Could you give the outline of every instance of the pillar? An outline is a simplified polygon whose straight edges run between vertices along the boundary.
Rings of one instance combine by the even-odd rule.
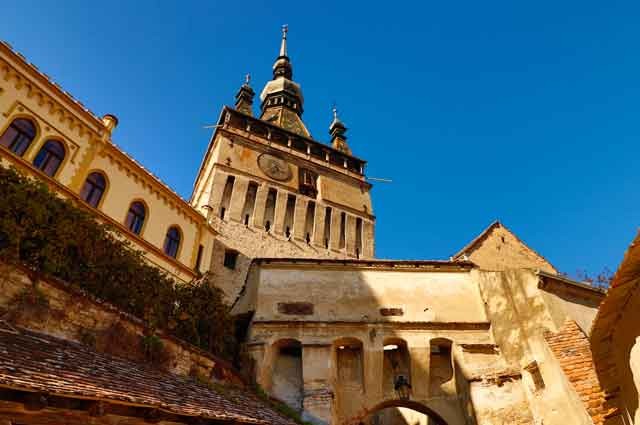
[[[294,214],[293,235],[296,240],[304,241],[304,231],[306,214],[307,200],[302,196],[297,196],[295,210]]]
[[[365,258],[374,258],[375,254],[374,224],[373,221],[363,220],[363,229],[362,242],[363,240],[362,256]]]
[[[283,190],[278,190],[276,201],[274,220],[274,233],[280,235],[284,235],[284,225],[286,210],[287,199],[288,197],[288,192]]]
[[[228,175],[228,174],[221,172],[217,170],[214,170],[214,175],[212,180],[210,193],[209,197],[208,204],[211,208],[212,213],[217,217],[219,217],[220,211],[220,207],[224,189]]]
[[[331,220],[330,243],[330,249],[334,251],[341,251],[340,244],[340,224],[342,211],[334,208],[332,210]]]
[[[331,344],[315,344],[313,345],[303,345],[302,356],[304,387],[303,412],[303,420],[320,425],[325,425],[331,422],[333,394],[330,383],[330,377],[331,370],[330,366]]]
[[[266,200],[269,188],[266,184],[263,183],[259,185],[256,195],[256,198],[253,216],[250,222],[251,226],[255,228],[264,229],[264,216],[266,205]]]
[[[356,246],[356,217],[349,214],[347,214],[346,219],[346,248],[347,254],[351,256],[355,256]]]
[[[316,202],[314,222],[314,229],[313,233],[312,242],[316,247],[324,248],[324,229],[325,221],[325,206]]]
[[[408,346],[411,363],[411,371],[410,382],[412,386],[412,397],[417,400],[425,400],[428,398],[429,382],[430,352],[430,348],[427,342],[427,346],[409,347]]]
[[[229,219],[236,222],[243,222],[242,216],[242,212],[246,198],[246,195],[248,187],[248,179],[238,176],[236,176],[229,206]]]

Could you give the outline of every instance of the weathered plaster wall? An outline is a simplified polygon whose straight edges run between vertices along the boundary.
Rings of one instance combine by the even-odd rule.
[[[584,293],[584,291],[572,289],[566,287],[559,289],[555,287],[553,291],[541,290],[540,293],[544,300],[556,329],[558,329],[563,325],[567,318],[570,318],[576,322],[584,332],[589,332],[590,329],[597,312],[598,307],[602,297]]]
[[[353,321],[438,322],[483,322],[486,317],[476,284],[472,280],[470,272],[437,272],[381,271],[362,269],[323,269],[319,267],[299,269],[294,266],[285,268],[272,268],[267,265],[261,267],[256,309],[254,320]],[[278,303],[296,302],[313,304],[313,313],[300,317],[295,317],[279,311]],[[382,309],[397,309],[388,314]]]
[[[555,269],[549,262],[534,251],[525,244],[514,234],[498,222],[497,224],[488,229],[488,233],[479,240],[467,253],[469,259],[480,267],[481,269],[498,271],[516,268],[524,268],[539,269],[551,273],[556,273]]]

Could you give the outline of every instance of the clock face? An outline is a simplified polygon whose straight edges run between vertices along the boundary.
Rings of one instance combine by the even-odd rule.
[[[287,181],[291,179],[292,175],[291,169],[288,163],[284,160],[271,154],[263,153],[258,158],[258,164],[260,168],[266,175],[275,180],[282,181]]]

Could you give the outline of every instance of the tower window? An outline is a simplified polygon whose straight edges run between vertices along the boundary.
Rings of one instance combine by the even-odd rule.
[[[103,195],[106,188],[106,179],[102,173],[98,172],[93,172],[88,175],[80,192],[80,197],[86,202],[93,207],[97,207]]]
[[[178,252],[181,239],[181,235],[179,229],[175,226],[173,226],[168,229],[165,239],[164,246],[164,253],[171,257],[176,258]]]
[[[346,213],[342,211],[340,218],[340,235],[339,248],[342,249],[346,247]]]
[[[228,176],[225,185],[221,202],[220,211],[220,218],[223,219],[225,218],[226,212],[228,210],[232,194],[235,180],[235,176]]]
[[[233,250],[225,250],[224,259],[224,267],[234,270],[236,267],[237,260],[238,256],[238,252]]]
[[[27,119],[15,119],[0,137],[0,145],[4,146],[16,154],[22,156],[35,138],[36,134],[36,128],[32,121]]]
[[[146,216],[146,209],[144,205],[138,201],[134,201],[130,206],[126,219],[125,224],[128,229],[132,232],[138,235],[140,234],[143,227]]]
[[[65,150],[63,146],[60,142],[54,140],[50,140],[45,143],[36,156],[33,162],[34,166],[42,171],[48,176],[53,177],[61,164],[65,156]]]
[[[242,215],[245,226],[248,226],[252,215],[253,215],[258,186],[258,184],[254,182],[250,182],[248,186],[244,205]]]
[[[296,195],[289,194],[287,197],[286,209],[285,210],[284,227],[285,237],[290,238],[294,220],[296,200]]]
[[[325,248],[329,248],[330,237],[331,233],[331,218],[332,210],[330,207],[326,207],[325,211],[324,228],[324,242]]]
[[[308,202],[305,220],[305,239],[308,244],[310,243],[313,235],[314,230],[315,208],[315,202]]]
[[[275,210],[277,194],[277,190],[271,187],[268,191],[267,196],[265,209],[264,222],[263,224],[267,232],[269,231],[273,222],[275,214]]]
[[[299,170],[299,190],[301,194],[314,198],[317,196],[317,174],[307,169],[301,168]]]

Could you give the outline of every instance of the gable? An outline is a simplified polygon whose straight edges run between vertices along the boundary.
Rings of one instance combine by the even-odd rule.
[[[453,257],[459,259],[466,257],[482,269],[499,271],[516,268],[524,268],[539,269],[551,273],[558,273],[554,266],[538,253],[529,247],[512,232],[497,220]]]

